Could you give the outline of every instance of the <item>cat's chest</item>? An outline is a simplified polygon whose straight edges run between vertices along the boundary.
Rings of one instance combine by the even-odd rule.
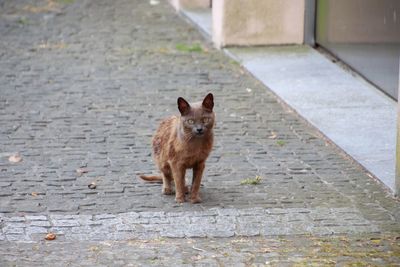
[[[203,151],[198,152],[200,153],[186,155],[183,160],[184,164],[186,167],[187,168],[192,168],[197,164],[206,160],[209,154],[209,152]]]
[[[181,161],[189,168],[193,167],[197,163],[205,161],[210,153],[212,146],[212,144],[208,142],[202,142],[204,143],[199,142],[199,143],[186,144],[186,145],[180,153]]]

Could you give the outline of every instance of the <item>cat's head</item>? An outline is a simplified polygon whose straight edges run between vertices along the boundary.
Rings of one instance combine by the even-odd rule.
[[[209,93],[202,102],[191,103],[189,104],[186,100],[181,97],[177,99],[178,108],[181,114],[181,125],[185,135],[189,135],[191,137],[201,137],[206,136],[211,134],[215,123],[215,115],[213,111],[214,103],[213,98],[213,94]]]

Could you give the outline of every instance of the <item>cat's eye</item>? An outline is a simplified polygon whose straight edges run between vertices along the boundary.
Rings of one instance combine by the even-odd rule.
[[[211,119],[207,117],[203,117],[205,118],[202,118],[202,122],[204,123],[208,123],[210,120]]]
[[[189,119],[188,121],[187,119],[187,123],[190,124],[194,124],[194,120],[193,119]]]

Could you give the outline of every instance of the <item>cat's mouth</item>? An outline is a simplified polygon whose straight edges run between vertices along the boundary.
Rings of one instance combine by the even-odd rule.
[[[203,132],[196,132],[195,135],[197,137],[203,137],[205,133]]]

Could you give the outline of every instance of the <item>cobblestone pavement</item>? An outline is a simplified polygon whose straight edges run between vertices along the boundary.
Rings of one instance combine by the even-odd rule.
[[[202,39],[199,33],[163,1],[128,0],[108,1],[41,0],[31,1],[0,1],[0,126],[0,248],[3,265],[30,265],[28,261],[49,263],[56,258],[60,265],[83,262],[108,265],[115,260],[123,265],[132,259],[138,265],[161,265],[175,250],[182,264],[197,262],[195,252],[199,252],[199,264],[229,265],[229,261],[246,264],[262,264],[258,260],[284,263],[287,255],[295,258],[291,263],[302,263],[314,245],[315,237],[332,246],[346,239],[352,240],[349,250],[357,253],[363,246],[376,245],[373,256],[365,257],[372,264],[383,265],[399,263],[400,205],[367,173],[277,99],[271,92],[235,63]],[[143,183],[137,179],[137,173],[151,173],[155,171],[151,158],[150,139],[160,120],[168,115],[177,113],[176,98],[182,96],[190,100],[199,100],[208,92],[214,92],[217,120],[215,149],[208,161],[201,191],[203,204],[175,204],[173,196],[162,196],[160,185]],[[269,240],[277,243],[280,250],[259,257],[256,252]],[[188,238],[192,241],[209,248],[203,251],[184,246]],[[261,176],[261,183],[254,185],[241,185],[243,179]],[[239,244],[244,246],[242,253],[219,259]],[[40,241],[47,232],[55,232],[58,238],[52,243]],[[216,257],[208,253],[214,243],[222,245]],[[19,152],[23,161],[15,163],[9,162],[9,156]],[[327,259],[341,263],[359,259],[351,256],[345,260],[332,256]],[[298,255],[289,248],[306,244]],[[291,240],[287,242],[271,236],[285,236]],[[87,188],[91,182],[97,183],[95,189]],[[257,247],[250,256],[246,252]]]
[[[12,248],[5,246],[0,246],[0,251],[3,256],[0,262],[7,266],[12,260],[16,265],[39,266],[45,265],[52,266],[188,266],[324,266],[399,266],[400,245],[393,237],[384,236],[374,237],[361,235],[350,237],[345,236],[323,237],[248,238],[218,239],[165,239],[121,241],[83,242],[42,242],[37,244],[27,243],[17,243],[17,245],[7,242]]]

